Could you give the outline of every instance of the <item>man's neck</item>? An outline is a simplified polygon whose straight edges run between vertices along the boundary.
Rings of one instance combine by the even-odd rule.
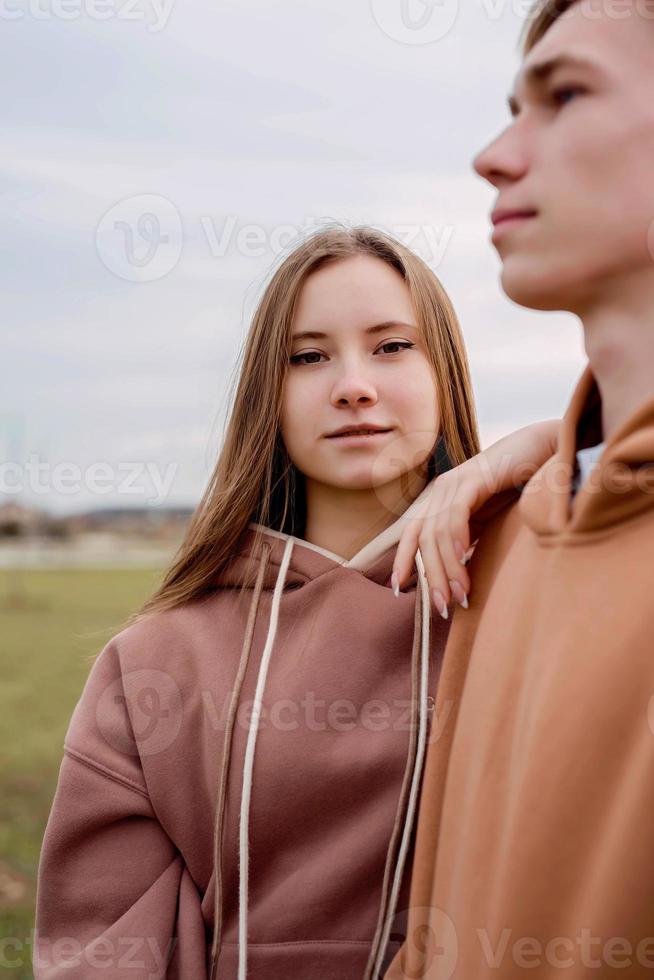
[[[654,397],[654,289],[652,295],[643,297],[639,303],[633,295],[628,304],[605,304],[582,315],[586,353],[602,399],[602,416],[603,438],[606,442],[643,404]]]

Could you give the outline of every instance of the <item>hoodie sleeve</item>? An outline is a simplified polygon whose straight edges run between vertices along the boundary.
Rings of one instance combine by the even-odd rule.
[[[121,671],[118,644],[114,638],[95,661],[67,731],[55,795],[44,836],[38,870],[33,962],[34,980],[89,980],[94,977],[103,978],[206,980],[206,937],[199,893],[182,856],[158,820],[148,792],[130,714],[130,692]],[[161,712],[169,724],[174,710]],[[142,676],[137,682],[144,691]]]

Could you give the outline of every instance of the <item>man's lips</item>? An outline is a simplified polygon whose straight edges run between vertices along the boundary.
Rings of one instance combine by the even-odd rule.
[[[523,220],[535,217],[537,212],[531,209],[497,209],[491,216],[492,224],[496,227],[508,221]]]
[[[520,227],[536,216],[537,212],[533,210],[521,209],[498,209],[492,214],[491,219],[494,227],[491,239],[494,245],[497,245],[502,238],[512,230]]]

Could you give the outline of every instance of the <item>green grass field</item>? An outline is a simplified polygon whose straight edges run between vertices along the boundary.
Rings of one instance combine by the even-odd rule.
[[[16,573],[0,570],[0,651],[2,674],[0,685],[0,901],[0,973],[16,980],[32,980],[31,947],[28,941],[33,928],[36,875],[41,842],[56,785],[65,731],[91,665],[87,658],[97,653],[159,583],[160,570],[74,570],[21,571],[16,588]]]

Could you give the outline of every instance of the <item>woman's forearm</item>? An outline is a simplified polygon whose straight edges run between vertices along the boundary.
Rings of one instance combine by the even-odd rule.
[[[530,477],[555,453],[560,420],[556,419],[535,423],[522,428],[506,436],[463,464],[461,476],[473,479],[478,488],[477,504],[480,505],[495,494],[513,487],[517,488],[527,483]]]

